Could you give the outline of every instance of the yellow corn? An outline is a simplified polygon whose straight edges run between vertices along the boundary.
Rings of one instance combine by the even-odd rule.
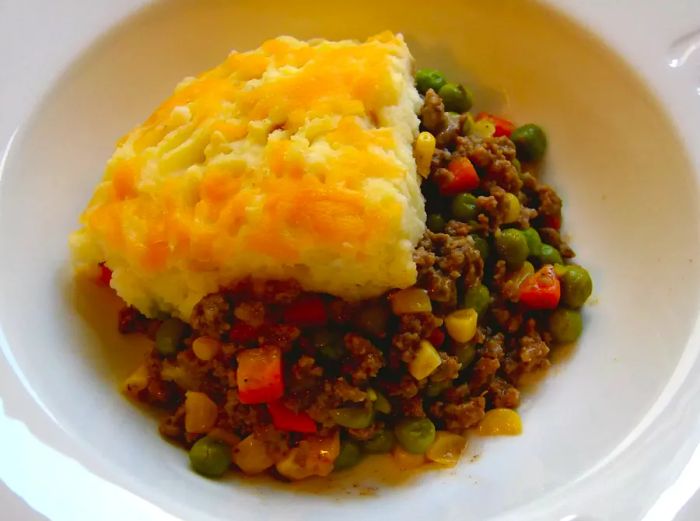
[[[511,409],[503,408],[496,408],[487,411],[484,417],[479,424],[478,429],[479,434],[484,436],[495,435],[517,435],[522,433],[522,424],[521,419],[517,412]]]
[[[146,388],[148,384],[148,371],[146,365],[141,365],[128,377],[125,380],[123,384],[123,389],[125,393],[135,398],[138,398],[138,393]]]
[[[210,361],[217,355],[221,347],[219,341],[210,337],[204,336],[194,339],[192,346],[193,351],[196,357],[204,361]]]
[[[418,174],[423,178],[427,178],[430,172],[430,167],[433,154],[434,154],[436,142],[435,138],[430,132],[421,132],[417,138],[414,147],[414,155],[416,162]]]
[[[456,464],[465,447],[467,442],[466,438],[457,434],[445,431],[437,431],[435,440],[426,453],[426,457],[431,461],[444,465],[452,465]]]
[[[410,470],[422,466],[425,462],[425,458],[423,454],[413,454],[406,451],[397,445],[393,450],[392,456],[401,470]]]
[[[495,132],[495,124],[491,121],[486,118],[475,122],[472,128],[472,133],[477,135],[483,138],[492,137]]]
[[[245,474],[257,474],[262,472],[274,465],[274,461],[268,453],[264,442],[253,435],[249,435],[236,446],[233,452],[233,461]]]
[[[326,438],[319,438],[315,437],[304,440],[296,447],[290,450],[288,454],[276,464],[277,471],[282,475],[290,479],[298,480],[313,476],[327,476],[333,469],[333,463],[339,454],[340,448],[339,436],[337,432],[334,436]]]
[[[432,305],[430,299],[426,290],[419,288],[412,287],[407,289],[401,290],[393,294],[391,298],[392,311],[398,315],[410,313],[432,312]]]
[[[474,118],[471,113],[467,113],[466,117],[462,126],[462,134],[466,136],[472,133],[475,122]]]
[[[451,338],[460,343],[465,343],[470,341],[476,333],[478,316],[476,310],[471,308],[454,311],[445,318],[445,324],[447,331]]]
[[[427,377],[441,365],[441,359],[439,353],[431,343],[426,340],[422,340],[414,358],[409,365],[409,371],[413,377],[419,380]]]
[[[520,203],[518,199],[514,194],[510,193],[506,193],[504,197],[503,202],[505,209],[504,223],[511,223],[516,221],[520,218],[521,207]]]
[[[206,433],[213,428],[217,418],[218,412],[217,405],[204,393],[192,391],[186,392],[185,407],[185,428],[188,433]]]

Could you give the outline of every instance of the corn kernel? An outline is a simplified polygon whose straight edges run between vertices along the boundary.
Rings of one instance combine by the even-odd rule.
[[[422,466],[425,462],[425,458],[423,454],[413,454],[406,451],[397,445],[394,449],[392,454],[395,461],[401,470],[410,470]]]
[[[333,469],[333,464],[340,451],[340,442],[338,432],[334,436],[327,438],[310,438],[303,441],[296,447],[290,450],[288,454],[275,465],[278,472],[289,479],[298,480],[313,476],[327,476]]]
[[[470,341],[476,333],[478,316],[476,311],[472,308],[458,310],[451,313],[445,318],[445,324],[447,331],[451,338],[460,343],[465,343]]]
[[[437,431],[435,440],[426,453],[426,457],[431,461],[444,465],[452,466],[457,463],[465,447],[467,442],[466,438],[457,434],[445,431]]]
[[[479,424],[478,429],[479,434],[484,436],[495,435],[517,435],[522,433],[522,424],[521,419],[517,412],[511,409],[503,408],[496,408],[487,411],[484,417]]]
[[[128,377],[125,380],[123,384],[123,389],[125,393],[133,397],[137,397],[138,393],[146,388],[148,384],[148,371],[146,365],[141,365]]]
[[[521,208],[520,203],[518,199],[514,194],[510,193],[506,193],[503,200],[504,208],[505,208],[504,223],[512,223],[518,220],[520,216]]]
[[[413,287],[396,292],[391,297],[391,304],[393,313],[398,315],[410,313],[432,312],[432,305],[430,299],[426,290]]]
[[[432,344],[426,340],[422,340],[414,358],[409,365],[409,371],[413,377],[419,380],[427,377],[441,365],[441,358],[438,352]]]
[[[475,122],[472,128],[472,133],[484,138],[492,137],[494,134],[496,129],[494,123],[488,119],[482,119]]]
[[[185,428],[188,433],[206,433],[213,428],[217,418],[218,412],[218,406],[204,393],[192,391],[186,392],[185,407]]]
[[[233,452],[233,461],[245,474],[257,474],[262,472],[274,465],[274,461],[267,451],[265,443],[254,435],[249,435],[236,446]]]
[[[221,348],[219,341],[210,337],[204,336],[194,339],[192,346],[193,351],[196,357],[204,361],[210,361],[217,355]]]
[[[414,148],[414,155],[416,162],[418,174],[423,178],[427,178],[430,172],[430,167],[436,144],[435,136],[428,132],[421,132],[417,137]]]

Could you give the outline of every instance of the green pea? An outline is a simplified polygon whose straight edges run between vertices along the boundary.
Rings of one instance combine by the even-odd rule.
[[[341,442],[339,453],[334,462],[334,470],[337,471],[348,469],[356,465],[360,462],[362,454],[359,446],[355,441],[345,440]]]
[[[317,351],[325,358],[332,360],[339,360],[345,355],[345,349],[342,335],[339,332],[327,329],[322,329],[313,333],[312,342]]]
[[[452,386],[452,381],[448,380],[437,382],[430,382],[426,387],[425,394],[429,397],[434,398],[440,395],[444,391]]]
[[[592,293],[592,280],[586,269],[577,265],[569,265],[561,278],[561,300],[567,306],[573,308],[580,308]]]
[[[363,443],[363,450],[368,453],[373,454],[381,454],[390,452],[393,448],[395,444],[395,437],[392,431],[384,429],[378,432],[370,439]]]
[[[390,414],[391,410],[391,405],[387,398],[383,394],[378,391],[374,390],[376,397],[373,403],[374,409],[377,413],[378,412],[385,414]]]
[[[464,344],[458,344],[455,348],[455,355],[459,361],[462,365],[462,369],[468,367],[473,361],[476,355],[476,349],[474,345],[470,343]]]
[[[542,244],[539,253],[538,258],[542,264],[562,264],[563,262],[560,252],[552,246],[547,244]]]
[[[488,258],[490,253],[490,249],[488,241],[482,237],[476,234],[470,234],[474,242],[475,247],[479,252],[483,260],[486,261]]]
[[[525,161],[539,161],[544,155],[547,145],[547,139],[545,133],[538,125],[532,124],[527,124],[515,129],[511,135],[511,140],[515,143],[517,154],[519,159]]]
[[[567,343],[575,341],[580,335],[583,327],[581,314],[577,311],[564,308],[558,308],[549,316],[549,329],[555,342],[558,343]]]
[[[479,212],[477,205],[477,201],[476,197],[468,193],[462,193],[455,196],[452,201],[451,208],[451,213],[453,218],[460,221],[465,222],[475,219]]]
[[[425,94],[431,88],[437,93],[447,82],[443,74],[436,70],[427,68],[418,70],[415,77],[417,89],[421,94]]]
[[[475,309],[480,319],[489,306],[490,300],[490,293],[487,287],[482,284],[478,284],[471,287],[465,292],[463,304],[463,308],[471,308]]]
[[[424,454],[434,441],[436,434],[435,425],[427,418],[407,418],[400,421],[396,426],[394,431],[398,442],[404,450],[410,453],[417,454]]]
[[[376,337],[381,337],[385,335],[390,317],[390,312],[388,307],[379,302],[374,302],[361,308],[355,317],[355,322],[358,328]]]
[[[343,407],[345,408],[334,409],[330,411],[331,416],[335,423],[343,427],[354,429],[362,429],[370,426],[374,420],[374,410],[370,407],[357,408],[349,407]]]
[[[445,220],[443,216],[439,214],[430,214],[427,218],[427,226],[429,230],[435,233],[439,233],[443,231],[445,227]]]
[[[521,162],[516,158],[514,160],[513,158],[512,164],[515,168],[518,173],[520,173],[522,170]]]
[[[209,477],[219,477],[225,473],[231,462],[231,447],[224,442],[207,437],[203,437],[196,442],[191,448],[189,452],[189,457],[192,468],[199,474]]]
[[[442,99],[446,110],[461,113],[468,111],[471,107],[473,103],[473,98],[471,93],[460,84],[452,83],[447,83],[439,89],[438,94]]]
[[[496,235],[495,242],[496,250],[500,258],[504,259],[510,269],[518,269],[526,260],[529,252],[526,238],[521,231],[513,228],[509,228]]]
[[[526,239],[528,247],[529,255],[532,256],[538,257],[540,254],[542,246],[543,245],[539,234],[535,228],[531,227],[521,231]]]
[[[182,347],[182,342],[187,332],[187,324],[177,319],[171,318],[161,323],[156,333],[155,344],[157,351],[164,356],[170,356],[176,354],[178,350]]]

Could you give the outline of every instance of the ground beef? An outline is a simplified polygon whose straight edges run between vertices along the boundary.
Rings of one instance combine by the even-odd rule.
[[[417,395],[410,398],[403,399],[400,403],[400,409],[403,416],[408,417],[425,417],[425,412],[423,408],[423,400],[421,396]]]
[[[523,336],[517,340],[518,346],[515,352],[510,355],[505,365],[505,370],[508,377],[511,382],[517,383],[522,375],[549,367],[550,363],[548,358],[549,348],[540,335],[535,329],[534,321],[529,321],[528,327],[529,331]]]
[[[518,408],[520,401],[520,393],[518,389],[503,379],[496,376],[490,383],[487,394],[487,398],[492,408]]]
[[[552,246],[561,252],[562,257],[567,259],[575,257],[575,253],[563,239],[562,239],[559,231],[550,227],[541,227],[538,231],[543,242]]]
[[[500,368],[500,363],[497,359],[485,356],[483,356],[474,363],[471,373],[469,384],[470,393],[473,395],[477,394],[488,386]]]
[[[384,360],[383,353],[378,349],[367,339],[355,334],[350,333],[344,336],[344,341],[348,354],[347,359],[343,367],[343,372],[349,374],[355,384],[367,381],[368,379],[376,376],[378,372],[384,365]]]
[[[467,157],[482,174],[482,186],[487,190],[493,187],[499,187],[509,192],[517,193],[522,185],[517,169],[512,165],[515,158],[515,146],[506,136],[482,138],[478,136],[471,135],[469,136],[461,136],[456,139],[456,149],[453,155]]]
[[[457,280],[464,275],[464,284],[468,287],[474,285],[481,277],[483,273],[483,261],[471,237],[460,235],[452,235],[445,233],[434,233],[428,230],[416,249],[414,256],[418,270],[418,280],[417,285],[427,290],[431,300],[455,307],[457,298]]]
[[[535,190],[539,199],[538,214],[542,216],[561,217],[562,202],[560,198],[552,188],[545,184],[536,184]]]
[[[431,415],[441,422],[447,430],[459,433],[478,424],[485,414],[485,410],[486,402],[484,397],[479,396],[468,400],[462,403],[445,403],[440,401],[436,402],[431,406],[430,411]]]
[[[224,293],[214,293],[203,298],[194,308],[191,317],[190,322],[193,328],[201,334],[214,338],[223,339],[231,327],[233,311],[230,301]]]
[[[405,399],[410,399],[417,395],[420,390],[419,384],[411,375],[405,375],[397,382],[389,381],[385,382],[383,388],[389,396]]]
[[[458,378],[460,369],[462,368],[462,364],[459,361],[456,356],[450,355],[444,352],[440,352],[441,360],[441,364],[431,375],[431,382],[440,382],[448,380],[453,380]]]
[[[412,361],[419,346],[421,340],[427,338],[438,327],[439,321],[432,313],[412,313],[400,316],[397,332],[392,339],[392,355],[394,352],[400,354],[399,359],[407,364]],[[397,367],[394,362],[391,367]]]
[[[438,134],[446,128],[448,123],[447,117],[442,99],[430,88],[426,93],[423,105],[420,111],[420,115],[423,128],[428,131],[434,134]]]

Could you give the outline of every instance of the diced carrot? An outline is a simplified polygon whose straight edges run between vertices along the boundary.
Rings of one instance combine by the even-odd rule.
[[[284,390],[282,375],[282,357],[279,347],[265,346],[260,348],[246,349],[238,353],[237,358],[238,363],[237,382],[240,401],[245,404],[269,403],[282,397]]]

